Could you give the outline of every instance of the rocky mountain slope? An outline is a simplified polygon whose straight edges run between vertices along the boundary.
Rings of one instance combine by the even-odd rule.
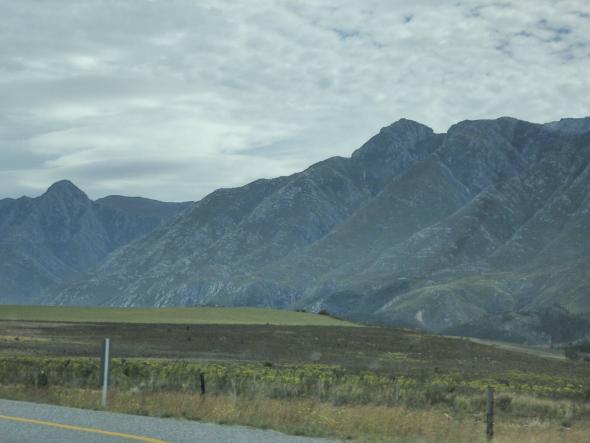
[[[0,201],[0,303],[26,303],[54,286],[73,280],[102,261],[114,250],[148,233],[186,207],[186,204],[165,203],[144,199],[121,197],[109,197],[93,202],[79,189],[68,181],[60,181],[51,186],[42,196],[35,198],[4,199]]]
[[[403,119],[383,129],[349,158],[330,158],[292,176],[254,182],[241,188],[217,190],[193,206],[180,217],[115,252],[102,266],[75,284],[60,290],[53,303],[146,306],[220,304],[270,306],[285,308],[326,309],[338,315],[416,326],[438,331],[474,323],[478,318],[499,319],[507,312],[536,313],[559,305],[570,313],[590,313],[590,241],[590,119],[567,119],[542,125],[506,118],[494,120],[461,122],[451,127],[446,134],[435,134],[429,127]],[[543,334],[529,334],[537,340],[545,340]],[[499,328],[511,327],[498,320]]]

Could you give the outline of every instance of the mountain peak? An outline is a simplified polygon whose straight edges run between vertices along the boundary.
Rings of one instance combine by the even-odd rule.
[[[412,150],[416,142],[427,138],[433,135],[434,131],[430,128],[420,123],[403,118],[381,129],[379,133],[372,138],[351,155],[354,160],[361,161],[369,159],[384,162],[393,155],[397,156],[401,147],[405,150]]]
[[[44,196],[60,196],[68,198],[88,199],[87,195],[70,181],[68,180],[61,180],[51,185],[43,195]]]
[[[577,135],[586,133],[590,132],[590,117],[585,117],[581,118],[563,118],[558,121],[546,123],[543,126],[550,130],[554,132],[558,132],[563,134],[572,135]]]
[[[418,130],[423,132],[424,130],[432,132],[432,129],[425,125],[419,122],[410,119],[402,118],[381,129],[381,131],[389,131],[393,130],[397,132],[405,132],[410,131],[414,132]]]

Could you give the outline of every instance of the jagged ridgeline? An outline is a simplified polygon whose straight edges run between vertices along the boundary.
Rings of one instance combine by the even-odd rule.
[[[417,122],[401,120],[383,129],[348,158],[334,157],[314,165],[301,173],[269,180],[259,180],[239,188],[219,189],[134,241],[105,251],[91,263],[99,265],[79,280],[53,290],[44,300],[59,304],[129,306],[241,305],[328,311],[349,318],[415,326],[442,332],[452,327],[466,335],[483,326],[477,319],[486,319],[485,335],[509,335],[517,323],[521,328],[512,335],[519,341],[546,342],[561,335],[543,329],[551,312],[586,317],[590,310],[590,119],[567,119],[543,125],[507,118],[460,122],[441,135]],[[6,203],[1,202],[0,213],[4,215]]]

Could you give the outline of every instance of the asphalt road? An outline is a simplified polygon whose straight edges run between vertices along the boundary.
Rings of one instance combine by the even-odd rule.
[[[250,443],[327,443],[328,440],[288,436],[277,432],[258,430],[240,426],[227,426],[171,419],[156,418],[78,409],[56,406],[5,400],[0,400],[0,443],[63,443],[67,442],[102,443],[138,442],[151,443],[195,443],[199,442],[224,443],[231,442]]]

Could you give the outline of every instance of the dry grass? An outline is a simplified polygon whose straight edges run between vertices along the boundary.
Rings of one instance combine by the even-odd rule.
[[[115,344],[111,381],[112,388],[111,409],[127,413],[190,419],[276,429],[287,433],[364,441],[411,443],[484,443],[485,390],[490,384],[496,388],[496,443],[590,442],[590,380],[588,363],[563,361],[508,351],[463,340],[450,339],[411,331],[377,328],[267,326],[263,325],[162,325],[17,323],[0,321],[0,335],[10,336],[11,340],[0,343],[7,356],[0,359],[0,397],[97,409],[100,339],[108,334]],[[207,396],[198,397],[200,373],[206,377]],[[44,338],[43,343],[26,338]]]
[[[391,407],[367,405],[352,405],[338,406],[312,400],[253,398],[242,398],[232,394],[197,396],[185,393],[143,393],[115,391],[110,396],[110,410],[135,414],[189,419],[228,424],[240,424],[263,428],[272,428],[289,434],[347,439],[362,442],[429,443],[474,443],[486,441],[484,434],[485,426],[480,415],[452,413],[442,408],[415,409],[406,407]],[[514,417],[505,415],[497,418],[495,443],[580,443],[590,441],[590,426],[585,422],[579,421],[566,428],[560,421],[549,418]],[[0,397],[36,401],[98,410],[99,391],[57,387],[40,390],[11,385],[0,387]],[[519,402],[538,401],[538,399],[522,397]]]

